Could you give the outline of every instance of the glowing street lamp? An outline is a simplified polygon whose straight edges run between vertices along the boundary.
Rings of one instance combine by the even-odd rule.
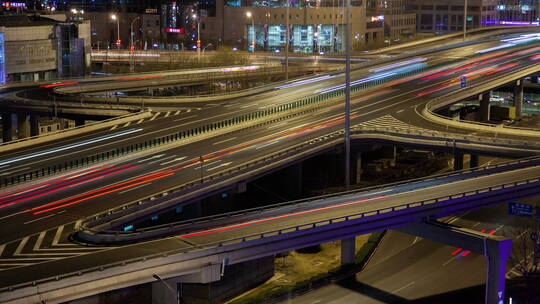
[[[118,50],[120,50],[121,40],[120,41],[119,26],[119,16],[118,18],[116,14],[112,14],[114,15],[111,15],[111,19],[116,21],[117,23],[117,42],[116,42]]]

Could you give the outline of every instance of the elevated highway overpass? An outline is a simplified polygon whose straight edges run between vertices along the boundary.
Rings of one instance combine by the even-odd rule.
[[[18,270],[28,269],[38,261],[24,254],[25,245],[32,239],[38,239],[42,232],[78,219],[122,206],[161,199],[167,200],[169,190],[182,184],[184,193],[197,194],[209,191],[202,186],[231,187],[230,177],[222,174],[237,168],[244,170],[236,181],[246,180],[252,168],[259,172],[273,170],[267,164],[275,162],[276,158],[268,158],[269,163],[262,161],[265,157],[282,154],[278,166],[285,165],[335,145],[332,137],[341,127],[342,120],[339,91],[342,80],[338,77],[301,83],[291,83],[269,92],[210,106],[192,113],[163,112],[134,123],[118,125],[91,134],[62,139],[23,149],[9,150],[9,144],[3,147],[1,174],[8,180],[2,199],[0,216],[8,233],[2,236],[1,242],[16,252],[23,240],[27,240],[19,252]],[[370,78],[358,71],[354,79],[358,79],[358,93],[353,101],[353,123],[364,129],[371,128],[370,137],[386,137],[417,143],[423,139],[426,144],[437,142],[448,149],[476,147],[474,151],[496,151],[526,155],[536,154],[535,148],[537,137],[534,132],[498,132],[482,131],[470,137],[470,131],[461,127],[422,121],[418,124],[416,114],[421,106],[437,95],[443,96],[456,89],[456,84],[419,96],[422,92],[439,88],[457,77],[455,73],[482,71],[490,74],[482,74],[472,81],[472,86],[486,82],[491,77],[507,77],[507,81],[513,80],[513,74],[529,68],[534,61],[526,49],[534,50],[534,45],[518,51],[512,51],[467,62],[468,67],[452,66],[460,69],[441,76],[445,69],[421,73],[417,70],[405,77],[386,79],[392,75]],[[83,165],[85,170],[69,170],[64,174],[43,181],[41,178],[52,164],[54,173]],[[10,178],[33,172],[32,183],[12,186]],[[306,152],[283,154],[288,148],[307,144],[314,147],[323,142],[319,148]],[[454,60],[459,51],[453,50],[435,56],[434,61]],[[382,121],[397,121],[394,131],[381,132]],[[498,70],[482,70],[493,64],[507,68]],[[468,47],[461,51],[466,56],[477,49]],[[88,167],[88,162],[80,161],[91,155],[93,166]],[[42,261],[55,261],[51,256],[41,255]],[[204,168],[204,177],[200,179],[200,168]],[[314,99],[322,94],[329,99]],[[61,258],[80,256],[63,254]],[[256,163],[257,167],[246,167],[251,163]],[[34,180],[35,171],[40,179]],[[436,74],[435,78],[424,78]]]

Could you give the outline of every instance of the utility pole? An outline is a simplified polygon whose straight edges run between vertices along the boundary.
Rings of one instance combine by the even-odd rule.
[[[346,52],[346,72],[345,95],[345,159],[345,188],[348,190],[350,187],[350,59],[351,37],[350,10],[350,0],[346,0],[346,18],[345,16],[346,30],[345,44]]]
[[[290,4],[290,0],[287,0],[286,11],[286,38],[285,57],[285,79],[288,80],[288,72],[289,60],[288,55],[289,51],[290,31],[289,26],[290,28],[289,19],[289,14],[290,14],[289,10]]]
[[[467,17],[468,11],[467,13],[468,7],[467,9],[468,4],[468,0],[464,0],[464,8],[463,25],[463,41],[467,40],[466,39],[467,23]]]

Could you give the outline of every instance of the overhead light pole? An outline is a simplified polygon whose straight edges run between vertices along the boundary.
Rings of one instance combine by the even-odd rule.
[[[464,0],[464,5],[463,22],[463,41],[467,40],[466,39],[467,24],[467,20],[468,8],[467,9],[468,4],[468,0]]]
[[[134,51],[134,38],[133,25],[136,20],[140,19],[140,17],[137,17],[133,19],[130,24],[130,51],[131,55],[130,66],[130,71],[133,72],[134,72],[134,59],[133,55]]]
[[[117,49],[120,50],[120,46],[121,42],[120,40],[119,25],[119,18],[116,14],[112,14],[114,15],[111,15],[111,19],[116,21],[117,25],[117,42],[116,40]]]
[[[345,95],[345,124],[344,128],[345,138],[345,188],[348,189],[350,188],[350,59],[351,37],[350,10],[350,0],[346,0],[346,15],[345,20],[346,26],[345,49],[346,47],[346,64]]]
[[[197,54],[199,62],[201,58],[201,48],[200,31],[200,22],[199,17],[197,14],[193,14],[192,17],[197,23]]]
[[[255,39],[256,33],[254,25],[254,18],[251,12],[249,10],[246,14],[247,18],[251,19],[253,35],[251,43],[252,51],[253,52],[255,52],[255,43],[256,45]],[[249,32],[248,30],[248,34],[249,36]]]
[[[285,55],[285,79],[288,80],[288,76],[289,56],[289,49],[290,37],[290,33],[289,14],[290,14],[289,10],[290,4],[290,0],[287,0],[286,9],[286,36]]]

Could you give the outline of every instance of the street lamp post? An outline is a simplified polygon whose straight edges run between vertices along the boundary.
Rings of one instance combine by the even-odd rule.
[[[111,15],[111,19],[116,21],[117,23],[117,39],[116,43],[117,45],[117,49],[120,50],[120,42],[119,19],[116,14],[112,14],[114,15]]]
[[[345,43],[346,53],[346,72],[345,95],[345,125],[344,127],[345,139],[345,188],[348,189],[350,188],[350,58],[351,36],[350,11],[350,0],[346,0],[346,19],[345,17],[346,31]]]
[[[137,17],[133,19],[130,24],[130,51],[131,55],[130,62],[130,71],[133,72],[134,72],[134,59],[133,55],[134,51],[134,38],[133,25],[136,20],[140,19],[140,17]]]
[[[285,56],[285,79],[288,80],[288,74],[289,58],[288,53],[289,55],[289,44],[290,40],[289,36],[290,36],[289,14],[290,0],[287,0],[286,11],[286,37]]]
[[[468,7],[467,9],[468,3],[468,1],[466,0],[464,0],[464,4],[463,23],[463,41],[467,40],[466,39],[467,21],[467,13]]]
[[[207,47],[211,46],[213,44],[211,43],[210,43],[204,47],[202,51],[203,55]]]
[[[134,48],[134,38],[133,25],[136,20],[140,19],[140,17],[137,17],[133,19],[130,24],[130,50],[133,50]]]
[[[248,11],[246,14],[247,17],[251,19],[252,23],[252,27],[253,35],[251,44],[252,48],[252,52],[255,52],[255,35],[254,19],[252,13]],[[248,33],[249,35],[249,30]]]
[[[192,15],[193,19],[197,21],[197,51],[198,59],[200,62],[201,56],[201,49],[200,32],[200,23],[199,16],[196,14],[194,14]]]

